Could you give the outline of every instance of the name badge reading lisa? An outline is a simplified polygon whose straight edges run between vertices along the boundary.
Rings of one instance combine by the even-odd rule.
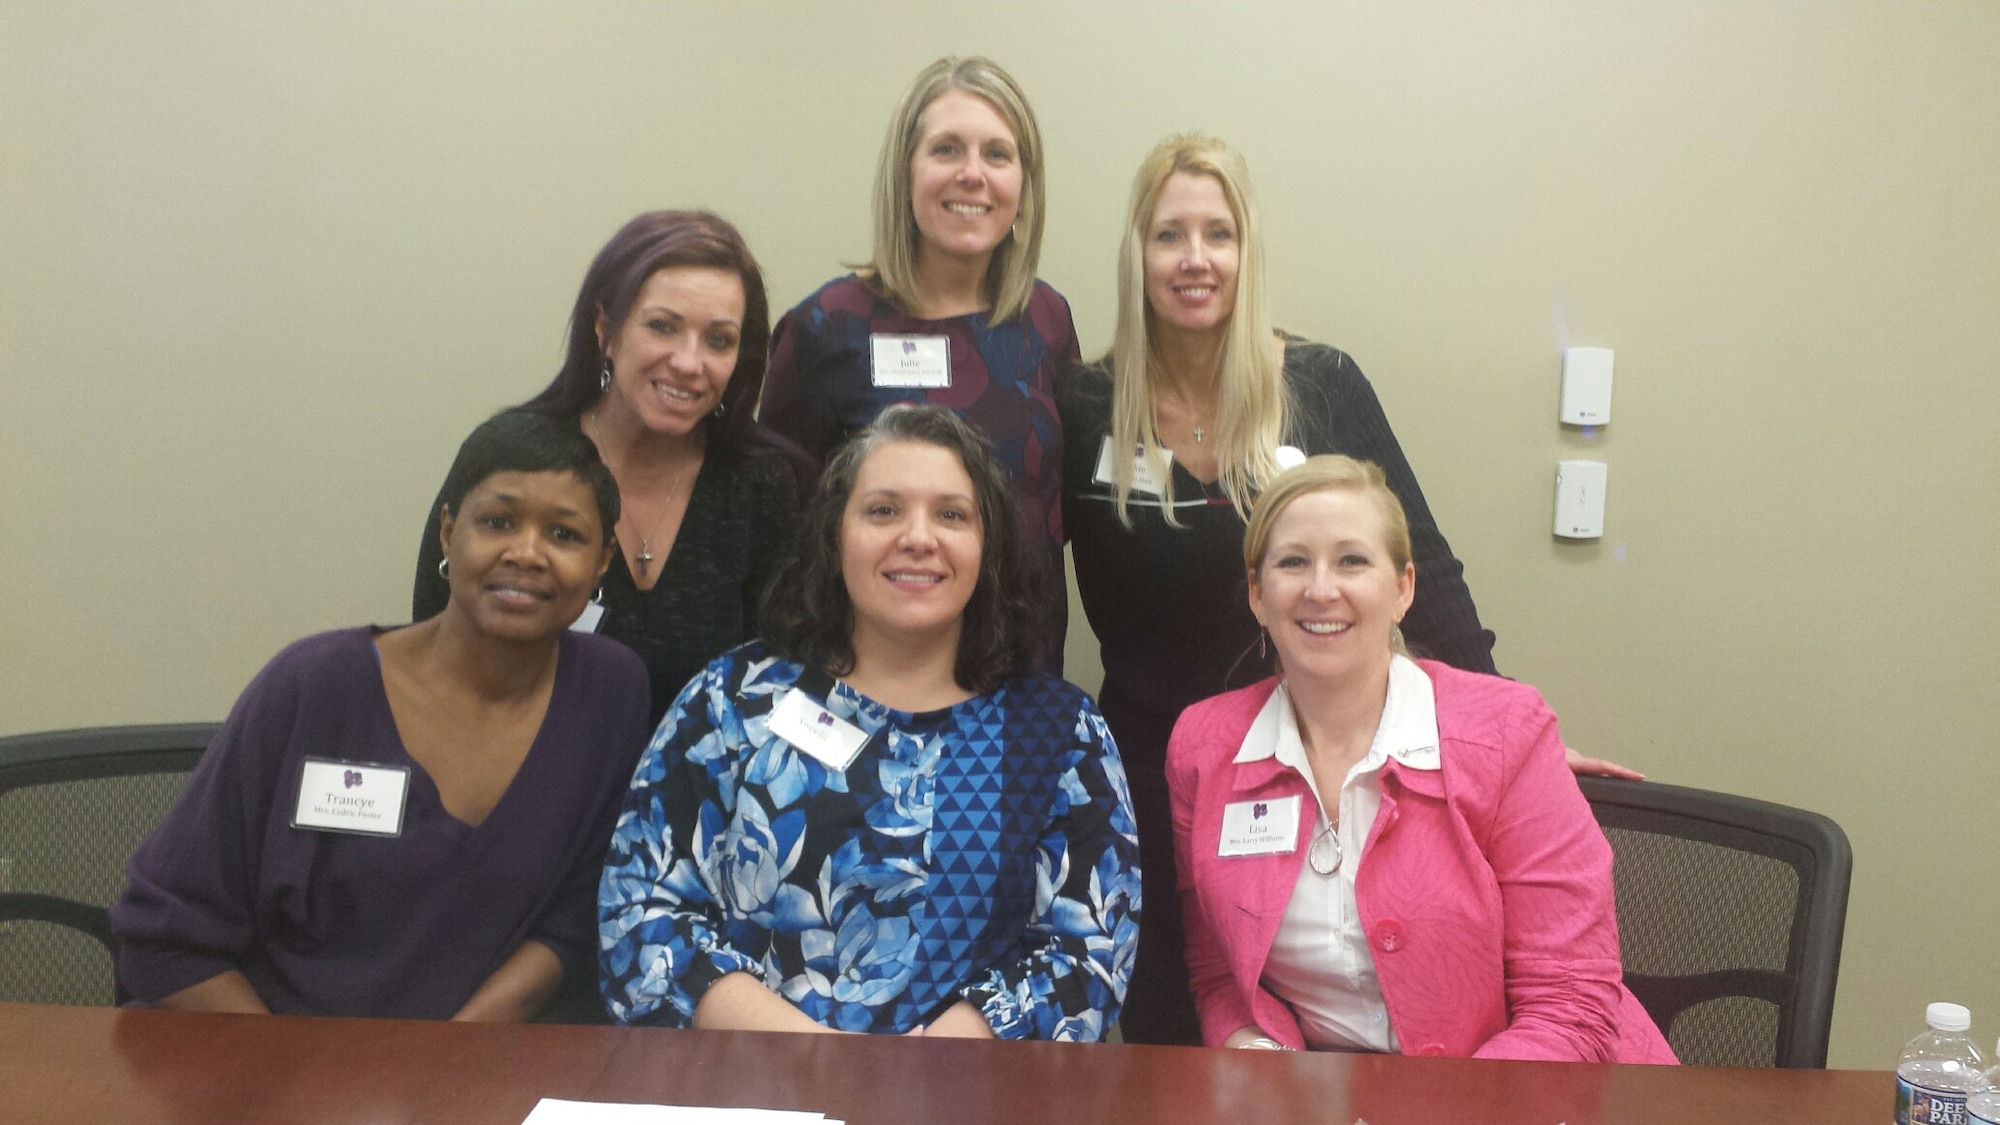
[[[951,386],[949,339],[943,336],[871,334],[871,381],[877,387],[912,388],[947,388]]]
[[[794,689],[786,694],[772,713],[767,724],[770,732],[832,769],[846,770],[868,739],[867,733],[834,715],[820,702],[802,690]]]
[[[296,828],[390,837],[400,836],[409,780],[409,768],[310,758],[304,760],[297,803],[291,825]]]
[[[1218,857],[1237,857],[1292,853],[1296,850],[1302,798],[1295,794],[1289,797],[1239,802],[1226,805],[1223,814],[1218,852]]]

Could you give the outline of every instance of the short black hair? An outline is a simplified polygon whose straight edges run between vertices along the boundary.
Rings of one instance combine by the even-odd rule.
[[[572,472],[591,488],[605,539],[611,538],[621,510],[617,483],[602,461],[594,444],[582,433],[576,419],[533,408],[512,408],[498,413],[475,429],[463,442],[448,473],[440,495],[444,506],[455,519],[466,495],[492,475],[502,472]]]
[[[978,581],[964,612],[954,677],[961,687],[983,695],[1034,666],[1045,624],[1042,618],[1043,566],[1025,550],[1014,491],[988,439],[946,407],[891,405],[831,457],[804,515],[798,548],[773,577],[763,603],[763,638],[780,657],[839,676],[853,672],[853,610],[842,568],[841,535],[844,515],[863,461],[883,444],[911,440],[941,447],[958,455],[972,483],[983,536]]]

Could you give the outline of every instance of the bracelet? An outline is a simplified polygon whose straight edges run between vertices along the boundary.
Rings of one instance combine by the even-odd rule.
[[[1273,1038],[1260,1035],[1239,1045],[1239,1049],[1249,1049],[1283,1051],[1287,1051],[1292,1049]]]

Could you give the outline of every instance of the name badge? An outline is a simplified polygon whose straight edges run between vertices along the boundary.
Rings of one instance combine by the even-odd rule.
[[[1133,462],[1132,490],[1160,495],[1164,493],[1162,482],[1145,458],[1135,451]],[[1093,479],[1097,484],[1115,485],[1112,440],[1108,437],[1103,440]],[[1161,448],[1169,473],[1173,462],[1172,450]]]
[[[297,828],[389,837],[400,836],[409,780],[409,768],[307,758],[304,762],[297,802],[291,826]]]
[[[867,733],[832,714],[821,702],[802,690],[794,689],[785,696],[771,714],[767,724],[771,732],[815,759],[836,770],[846,770],[868,739]]]
[[[919,388],[947,388],[951,386],[949,339],[943,336],[871,334],[872,382],[875,387]]]
[[[567,627],[573,631],[593,634],[597,632],[604,614],[604,608],[602,603],[587,603],[581,614]]]
[[[1232,803],[1224,807],[1218,852],[1218,857],[1236,857],[1291,853],[1296,850],[1302,798],[1295,794],[1289,797]]]

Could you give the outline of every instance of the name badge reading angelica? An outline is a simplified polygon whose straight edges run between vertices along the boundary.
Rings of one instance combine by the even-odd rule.
[[[1239,857],[1291,853],[1296,851],[1302,799],[1298,794],[1289,797],[1231,803],[1224,807],[1218,851],[1218,857]]]
[[[832,714],[820,701],[803,691],[795,689],[786,694],[771,714],[766,724],[772,733],[830,768],[845,771],[868,740],[867,733]]]
[[[300,786],[291,827],[389,837],[400,836],[410,772],[406,767],[374,765],[323,759],[307,758],[303,763]]]
[[[1160,495],[1164,493],[1162,482],[1145,458],[1135,451],[1133,458],[1132,487],[1134,491]],[[1102,442],[1099,456],[1093,476],[1095,484],[1114,485],[1115,464],[1111,438],[1107,437]],[[1169,473],[1173,462],[1173,451],[1163,448],[1161,451]]]
[[[873,386],[901,388],[947,388],[951,386],[949,339],[944,336],[871,334],[871,377]]]

